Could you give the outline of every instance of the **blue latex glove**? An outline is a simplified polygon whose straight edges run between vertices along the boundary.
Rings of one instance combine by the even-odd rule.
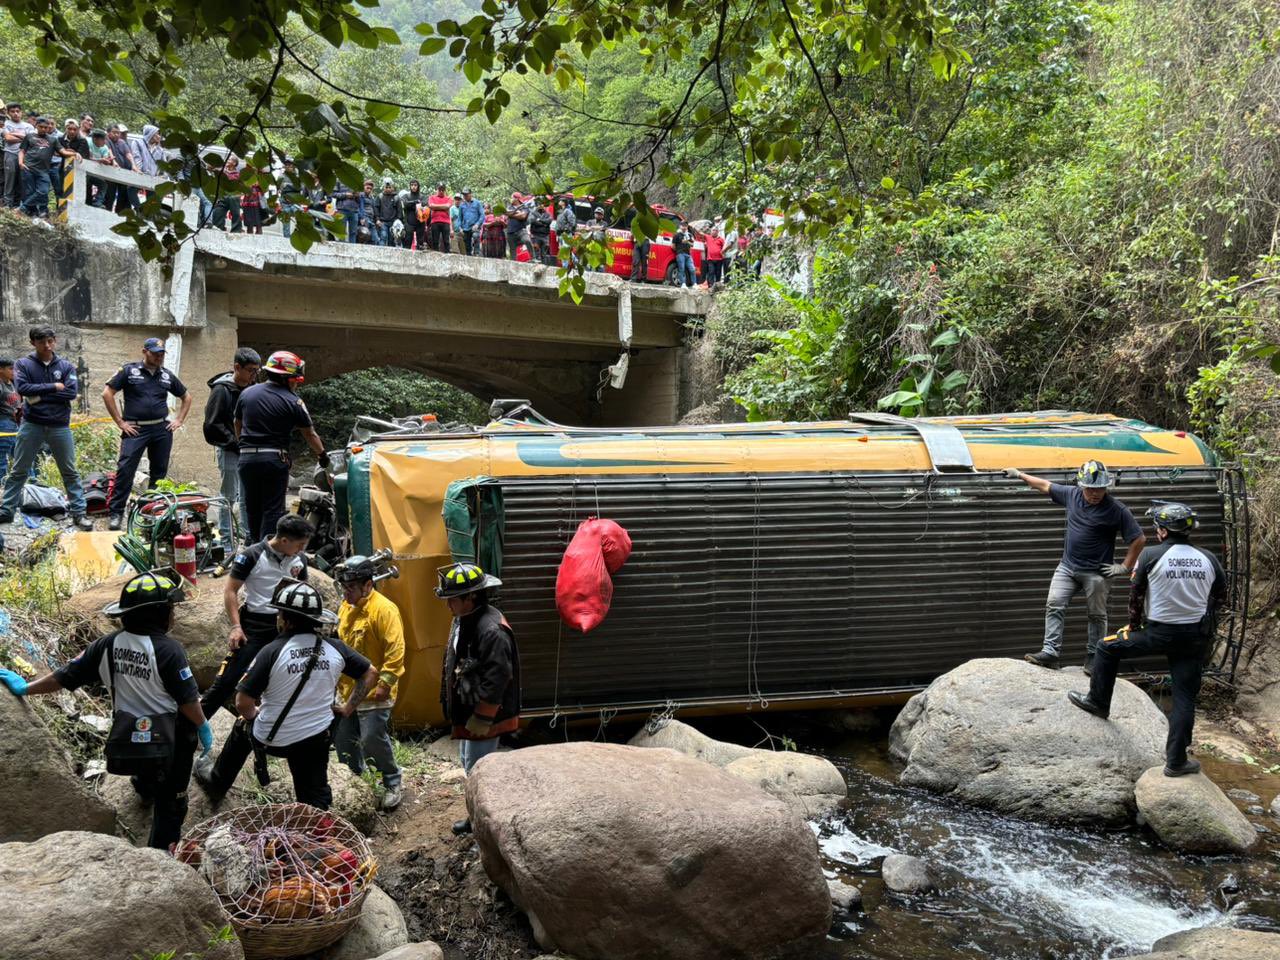
[[[212,728],[208,721],[205,721],[198,729],[197,733],[199,742],[202,749],[202,754],[208,754],[212,749],[214,740]]]
[[[26,695],[28,684],[26,680],[20,675],[8,669],[0,668],[0,683],[2,683],[15,695],[21,697]]]

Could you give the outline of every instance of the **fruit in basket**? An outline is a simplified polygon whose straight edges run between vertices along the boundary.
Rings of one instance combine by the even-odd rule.
[[[324,886],[312,880],[301,878],[290,878],[268,887],[263,898],[262,912],[266,915],[278,919],[305,919],[320,916],[329,910],[329,892]]]

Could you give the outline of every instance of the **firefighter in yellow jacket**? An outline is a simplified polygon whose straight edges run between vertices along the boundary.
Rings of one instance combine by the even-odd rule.
[[[381,808],[394,810],[402,801],[402,774],[395,761],[388,727],[399,680],[404,671],[405,644],[401,614],[395,603],[374,589],[375,559],[354,555],[336,568],[335,577],[342,590],[344,599],[339,611],[338,636],[347,645],[367,658],[378,672],[378,683],[353,714],[336,722],[334,741],[339,758],[358,774],[363,773],[366,761],[371,761],[382,777],[385,790]],[[341,703],[349,694],[353,681],[343,677],[336,692]]]

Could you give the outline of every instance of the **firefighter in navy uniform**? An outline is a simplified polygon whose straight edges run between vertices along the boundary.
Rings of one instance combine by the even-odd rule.
[[[1167,657],[1173,688],[1173,703],[1166,746],[1165,776],[1175,777],[1199,772],[1200,762],[1186,757],[1193,731],[1196,697],[1200,688],[1202,667],[1213,640],[1217,611],[1227,597],[1226,575],[1217,557],[1189,542],[1198,518],[1186,504],[1156,501],[1146,515],[1152,520],[1160,543],[1143,549],[1133,570],[1129,606],[1129,625],[1118,634],[1106,638],[1099,648],[1087,695],[1072,690],[1067,696],[1078,708],[1107,719],[1120,660],[1162,654]]]
[[[327,774],[331,742],[330,731],[336,717],[349,718],[378,680],[378,673],[369,660],[327,633],[327,628],[337,623],[337,616],[324,608],[319,593],[306,583],[284,579],[274,591],[273,604],[279,618],[280,636],[260,650],[237,689],[236,706],[241,718],[225,744],[209,779],[197,774],[197,778],[212,796],[220,798],[231,787],[249,754],[281,756],[288,762],[297,801],[328,810],[332,797]],[[341,706],[334,704],[335,689],[343,674],[356,680],[350,696]]]
[[[240,456],[238,469],[248,529],[245,535],[247,543],[256,543],[275,529],[276,522],[286,511],[285,503],[291,462],[289,448],[293,430],[298,430],[314,454],[323,462],[324,448],[304,403],[296,394],[296,388],[304,382],[305,362],[291,351],[275,351],[261,369],[266,381],[246,388],[237,399],[234,416]]]
[[[17,696],[54,693],[98,682],[110,691],[113,705],[112,725],[105,750],[109,772],[132,776],[138,792],[155,800],[149,846],[168,851],[179,839],[187,808],[187,792],[197,740],[206,753],[213,745],[212,731],[201,709],[196,685],[182,644],[166,635],[172,624],[173,604],[182,598],[179,577],[145,572],[125,583],[118,603],[105,607],[104,614],[120,620],[122,628],[95,641],[77,658],[52,673],[29,683],[12,671],[0,669],[0,680]]]
[[[500,610],[490,603],[490,592],[503,583],[473,563],[458,563],[438,569],[437,597],[446,600],[454,621],[442,675],[441,699],[446,717],[452,725],[452,737],[460,742],[460,758],[466,774],[484,756],[497,749],[501,735],[518,729],[521,700],[520,658],[513,631]],[[470,819],[453,824],[456,835],[471,832]]]
[[[115,481],[108,507],[110,530],[120,529],[125,508],[132,490],[135,474],[145,453],[148,459],[150,488],[167,476],[174,432],[182,427],[192,405],[192,398],[185,386],[174,373],[164,366],[165,342],[153,337],[144,341],[141,361],[124,364],[105,386],[102,395],[105,407],[121,433],[121,443]],[[180,405],[176,418],[169,420],[168,395],[179,398]],[[119,408],[116,395],[123,393],[124,411]]]

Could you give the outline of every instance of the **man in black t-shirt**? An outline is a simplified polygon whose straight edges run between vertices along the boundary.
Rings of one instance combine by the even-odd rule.
[[[272,353],[262,369],[266,382],[248,387],[237,398],[234,416],[240,456],[238,468],[247,522],[246,542],[255,543],[274,530],[278,519],[284,515],[291,459],[289,450],[294,430],[298,431],[316,456],[323,462],[324,448],[305,405],[294,390],[304,381],[305,363],[297,354],[283,350]]]
[[[46,117],[40,117],[36,124],[36,132],[28,134],[19,147],[18,156],[19,165],[30,178],[31,188],[20,209],[30,217],[47,216],[54,157],[63,155],[74,156],[72,152],[64,148],[60,138],[54,131],[53,121]]]
[[[1111,577],[1128,577],[1146,541],[1140,527],[1127,506],[1107,492],[1114,481],[1106,466],[1096,460],[1089,460],[1078,469],[1075,486],[1059,484],[1009,468],[1005,474],[1047,495],[1067,512],[1063,554],[1051,580],[1046,606],[1045,636],[1042,650],[1025,656],[1028,662],[1053,669],[1058,667],[1065,627],[1066,608],[1077,593],[1084,592],[1088,611],[1088,639],[1084,670],[1090,672],[1098,645],[1107,634],[1107,607]],[[1115,541],[1118,534],[1128,546],[1124,562],[1114,563]]]

